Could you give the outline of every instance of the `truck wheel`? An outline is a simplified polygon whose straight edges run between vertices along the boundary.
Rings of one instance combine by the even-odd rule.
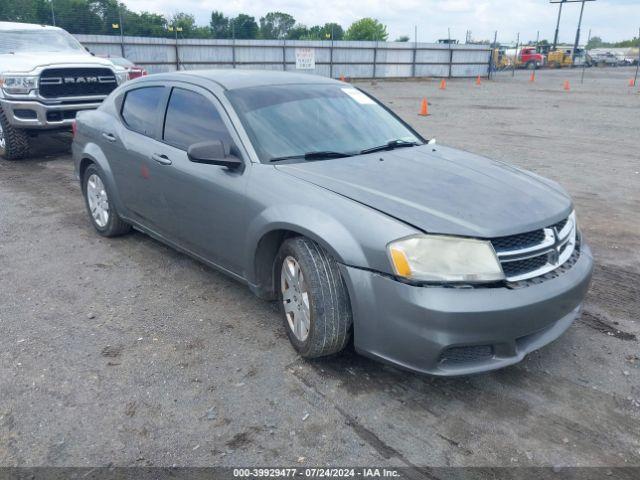
[[[0,156],[8,160],[15,160],[24,158],[29,153],[29,138],[25,131],[17,129],[10,124],[2,108],[0,108]]]
[[[109,192],[103,179],[103,175],[101,171],[97,166],[92,164],[85,170],[82,181],[82,191],[85,199],[85,203],[92,223],[97,232],[101,235],[107,237],[112,237],[122,235],[129,232],[132,226],[120,219],[114,204],[110,200]]]
[[[526,64],[526,68],[529,70],[535,70],[537,66],[535,61],[530,61]]]
[[[286,240],[282,245],[276,260],[276,280],[279,284],[279,299],[284,318],[284,325],[291,343],[302,357],[313,358],[339,353],[347,344],[351,336],[352,315],[347,288],[342,278],[335,260],[315,242],[303,237],[296,237]]]

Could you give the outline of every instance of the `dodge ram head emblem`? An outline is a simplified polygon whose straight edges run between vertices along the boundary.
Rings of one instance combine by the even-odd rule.
[[[77,76],[75,77],[46,77],[41,79],[40,82],[41,85],[50,85],[73,84],[94,84],[98,83],[102,84],[111,83],[115,83],[116,81],[115,77],[109,76]]]

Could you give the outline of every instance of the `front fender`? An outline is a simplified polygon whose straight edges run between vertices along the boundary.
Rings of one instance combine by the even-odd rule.
[[[311,208],[306,205],[277,205],[265,209],[256,217],[252,220],[247,231],[245,251],[245,277],[252,284],[256,283],[257,275],[255,258],[261,240],[271,232],[280,231],[289,231],[302,235],[315,241],[331,254],[338,262],[350,265],[363,266],[367,264],[366,256],[361,245],[348,228],[331,215],[318,209]]]

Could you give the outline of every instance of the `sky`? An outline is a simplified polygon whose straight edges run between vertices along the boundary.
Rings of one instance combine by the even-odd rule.
[[[447,37],[447,29],[451,27],[451,37],[464,41],[466,31],[470,29],[473,40],[493,39],[494,31],[498,30],[498,40],[504,43],[515,42],[517,33],[523,41],[535,40],[539,29],[541,39],[553,40],[558,10],[558,4],[550,4],[548,0],[302,0],[226,0],[222,2],[214,0],[123,0],[130,10],[169,14],[181,11],[193,14],[200,25],[208,24],[211,10],[219,10],[229,16],[246,13],[258,19],[269,11],[281,11],[291,14],[299,22],[308,26],[330,22],[337,22],[345,28],[355,20],[364,17],[372,17],[387,25],[390,40],[406,34],[413,41],[415,25],[418,31],[418,41],[430,42]],[[598,0],[586,2],[582,28],[582,43],[586,42],[588,31],[606,41],[620,41],[637,36],[640,25],[640,0]],[[564,5],[560,27],[560,41],[570,43],[574,41],[581,3],[569,3]]]

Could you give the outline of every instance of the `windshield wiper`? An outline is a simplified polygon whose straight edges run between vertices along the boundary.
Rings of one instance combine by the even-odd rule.
[[[316,151],[314,152],[308,152],[304,154],[276,157],[270,159],[269,162],[276,162],[293,159],[318,160],[325,159],[342,158],[352,156],[351,154],[341,152],[331,151]]]
[[[419,145],[419,143],[402,140],[396,139],[398,140],[392,140],[383,145],[378,146],[365,149],[360,151],[360,154],[364,154],[396,149],[396,148],[400,148],[411,147]]]

